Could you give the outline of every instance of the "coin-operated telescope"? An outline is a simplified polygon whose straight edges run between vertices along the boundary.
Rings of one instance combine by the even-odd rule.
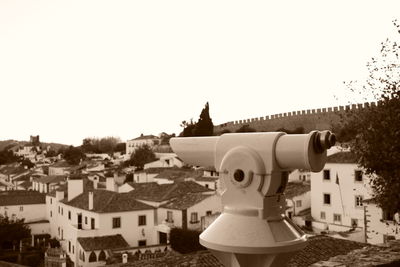
[[[302,134],[288,135],[282,132],[225,134],[219,137],[199,137],[171,138],[170,143],[175,153],[186,163],[198,166],[214,166],[220,174],[220,181],[222,188],[222,203],[224,208],[222,213],[200,236],[200,243],[207,248],[226,266],[284,266],[292,254],[305,247],[307,239],[304,233],[289,219],[284,215],[285,201],[284,192],[288,179],[289,171],[295,169],[306,169],[316,172],[322,171],[326,161],[326,150],[335,144],[335,135],[328,131],[313,131],[308,134]]]

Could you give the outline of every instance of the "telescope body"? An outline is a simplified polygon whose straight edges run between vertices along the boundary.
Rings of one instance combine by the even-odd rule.
[[[196,166],[214,167],[220,174],[220,182],[222,189],[221,197],[224,209],[222,213],[200,236],[200,243],[207,248],[226,266],[283,266],[293,253],[305,247],[306,243],[306,236],[294,223],[284,215],[285,201],[284,192],[288,179],[288,173],[294,169],[306,169],[317,173],[322,170],[326,161],[326,150],[335,143],[335,136],[327,131],[322,132],[314,131],[307,134],[288,135],[282,132],[225,134],[218,137],[199,137],[171,138],[170,144],[175,153],[186,163]]]

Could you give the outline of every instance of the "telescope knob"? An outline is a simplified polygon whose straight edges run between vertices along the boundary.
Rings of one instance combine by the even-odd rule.
[[[324,130],[326,131],[317,132],[314,138],[313,146],[316,153],[321,153],[335,145],[336,141],[336,135],[327,130]]]

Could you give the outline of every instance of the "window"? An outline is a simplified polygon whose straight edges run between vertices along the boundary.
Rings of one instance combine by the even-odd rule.
[[[326,180],[330,180],[330,170],[324,170],[323,173],[323,179]]]
[[[358,207],[362,207],[363,205],[363,196],[362,196],[358,195],[360,196],[355,196],[355,206]]]
[[[92,251],[90,254],[89,258],[89,262],[96,262],[97,260],[96,254]]]
[[[197,212],[192,212],[191,214],[191,218],[190,223],[197,223],[198,221],[198,216]]]
[[[171,211],[167,211],[167,222],[172,223],[173,223],[173,212]]]
[[[395,213],[391,212],[384,210],[382,214],[382,219],[388,221],[393,221],[394,219],[394,214]]]
[[[351,219],[351,224],[352,228],[356,228],[358,225],[358,219]]]
[[[20,206],[19,210],[22,211],[23,211],[23,206]]]
[[[91,229],[95,229],[95,219],[93,218],[91,218]]]
[[[63,215],[63,208],[61,208],[61,215]]]
[[[72,252],[74,255],[74,244],[72,247]]]
[[[87,216],[85,216],[85,223],[87,226],[88,223]]]
[[[50,217],[52,217],[52,211],[50,211]]]
[[[331,203],[331,198],[330,194],[324,193],[323,196],[323,204],[330,205]]]
[[[302,201],[301,200],[297,200],[296,203],[296,207],[301,207],[302,205]]]
[[[146,215],[140,215],[138,219],[139,219],[138,221],[138,225],[141,226],[146,225]]]
[[[68,251],[71,252],[71,243],[72,242],[68,241]]]
[[[341,220],[341,215],[339,214],[333,214],[333,218],[334,222],[339,222],[340,224]]]
[[[52,198],[50,198],[50,204],[52,204]]]
[[[141,246],[146,246],[146,240],[139,240],[138,243],[139,248]]]
[[[120,228],[121,226],[121,218],[119,217],[114,217],[116,218],[112,218],[112,228]]]
[[[355,181],[358,182],[362,182],[363,178],[362,175],[362,171],[358,170],[355,170]]]
[[[68,211],[68,219],[71,220],[71,211]]]
[[[206,216],[211,216],[212,215],[212,211],[211,210],[207,210],[209,211],[206,211]]]
[[[326,220],[324,219],[326,219],[326,215],[325,212],[321,212],[320,215],[320,219]]]
[[[102,250],[99,255],[98,260],[99,261],[106,261],[106,255],[104,251]]]

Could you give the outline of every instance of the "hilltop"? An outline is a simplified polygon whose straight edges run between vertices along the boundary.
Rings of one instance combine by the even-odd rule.
[[[18,146],[22,146],[30,144],[30,142],[28,141],[20,141],[9,139],[11,140],[0,140],[0,151],[1,151],[5,148],[17,148]],[[63,148],[69,147],[69,145],[62,144],[56,143],[52,143],[40,142],[41,146],[44,147],[51,146],[52,149],[57,151],[58,149]]]

